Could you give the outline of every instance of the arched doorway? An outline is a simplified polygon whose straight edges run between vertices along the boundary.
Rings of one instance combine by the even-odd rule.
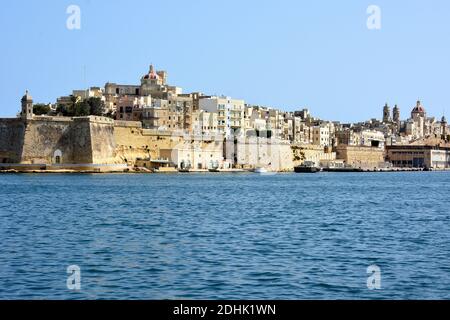
[[[62,162],[62,154],[61,149],[60,151],[59,149],[55,151],[53,157],[53,163],[56,164],[61,164]]]

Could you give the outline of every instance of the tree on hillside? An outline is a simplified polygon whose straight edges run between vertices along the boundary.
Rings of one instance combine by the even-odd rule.
[[[58,114],[62,114],[64,116],[69,116],[69,109],[66,105],[60,104],[58,104],[56,109],[56,113]]]
[[[74,116],[80,117],[81,116],[89,116],[90,114],[90,108],[91,108],[87,101],[82,101],[77,103],[76,103],[74,111]]]
[[[34,104],[33,107],[33,113],[36,115],[47,115],[50,111],[51,109],[49,105],[43,104]]]
[[[60,113],[64,116],[71,117],[76,116],[77,111],[78,99],[76,96],[71,95],[70,98],[70,104],[59,104],[56,109],[57,114],[58,113]]]
[[[70,96],[70,100],[71,100],[70,104],[64,105],[58,105],[56,111],[57,113],[61,113],[64,116],[71,117],[90,116],[88,115],[102,116],[105,108],[105,104],[100,98],[92,97],[85,100],[81,101],[75,96]]]
[[[71,105],[70,104],[68,112],[74,114],[76,109],[76,106],[78,102],[78,97],[74,96],[75,95],[70,95]]]
[[[100,98],[94,97],[90,97],[90,98],[86,100],[90,107],[90,115],[101,116],[102,116],[105,108],[105,104],[104,103]]]

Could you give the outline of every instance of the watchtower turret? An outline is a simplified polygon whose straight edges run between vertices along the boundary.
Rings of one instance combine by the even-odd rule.
[[[22,97],[21,102],[21,116],[22,120],[26,121],[32,119],[34,115],[33,112],[33,100],[31,96],[27,90],[24,96]]]

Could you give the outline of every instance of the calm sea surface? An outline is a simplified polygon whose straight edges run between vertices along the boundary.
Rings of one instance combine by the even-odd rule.
[[[318,174],[285,174],[262,176],[254,174],[124,175],[0,175],[0,299],[387,299],[450,299],[450,172],[420,172],[416,173]],[[81,270],[81,292],[67,290],[67,268],[77,264]],[[381,290],[372,291],[367,288],[367,268],[370,264],[381,267]]]

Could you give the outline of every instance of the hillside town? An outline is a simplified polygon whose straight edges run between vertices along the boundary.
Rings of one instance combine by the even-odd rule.
[[[57,98],[54,104],[35,104],[28,92],[22,99],[22,109],[17,119],[28,122],[62,123],[66,120],[87,119],[91,122],[98,121],[113,128],[111,152],[104,161],[104,153],[96,160],[94,156],[83,163],[124,165],[149,171],[194,170],[254,170],[260,168],[271,171],[290,171],[297,166],[306,165],[328,169],[386,170],[391,169],[450,169],[450,131],[445,117],[437,118],[429,116],[420,100],[406,110],[407,115],[402,119],[401,107],[387,104],[380,108],[381,119],[372,119],[359,123],[343,123],[315,118],[306,107],[296,111],[285,111],[267,106],[248,104],[243,100],[225,96],[206,95],[200,92],[184,93],[181,87],[169,85],[167,72],[156,70],[152,64],[148,71],[140,79],[140,84],[128,84],[106,83],[104,87],[94,87],[84,90],[75,90],[69,95]],[[11,169],[15,163],[22,164],[56,166],[66,164],[67,169],[76,162],[74,155],[64,157],[60,145],[44,151],[42,155],[26,157],[22,154],[13,156],[6,145],[11,144],[11,121],[2,120],[0,124],[2,134],[0,146],[0,163]],[[69,138],[59,139],[68,144],[73,144]],[[47,134],[40,129],[35,135]],[[89,134],[94,132],[91,126]]]

